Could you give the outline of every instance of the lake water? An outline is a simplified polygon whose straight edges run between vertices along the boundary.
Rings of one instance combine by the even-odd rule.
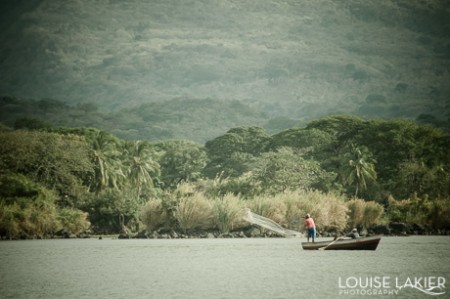
[[[0,242],[0,298],[178,298],[362,298],[450,298],[450,237],[384,237],[376,251],[303,251],[300,244],[303,239],[207,239],[135,240],[92,239],[7,241]],[[417,286],[424,290],[440,283],[441,289],[433,288],[432,292],[446,292],[438,296],[428,295],[413,286]],[[406,287],[399,289],[397,285]]]

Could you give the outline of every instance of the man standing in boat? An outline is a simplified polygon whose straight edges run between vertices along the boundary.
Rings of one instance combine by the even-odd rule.
[[[313,218],[309,215],[311,214],[307,214],[305,217],[305,225],[307,232],[307,242],[309,242],[309,239],[312,238],[312,242],[314,243],[315,241],[316,231],[316,227]]]

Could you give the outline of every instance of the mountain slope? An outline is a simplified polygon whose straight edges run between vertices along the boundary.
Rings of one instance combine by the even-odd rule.
[[[44,0],[7,6],[1,16],[13,12],[0,36],[0,64],[3,74],[0,83],[0,95],[36,98],[52,98],[72,103],[95,103],[102,110],[116,110],[180,98],[235,99],[269,115],[305,119],[331,113],[353,113],[370,117],[415,117],[424,112],[443,118],[449,117],[450,79],[450,9],[447,1],[332,1],[326,0],[310,1],[234,0],[214,1],[200,0],[178,1],[157,0],[149,1],[59,1]]]
[[[286,128],[297,125],[295,121],[287,119],[269,119],[265,114],[257,112],[238,101],[225,101],[210,99],[192,99],[182,98],[169,100],[162,103],[147,103],[136,107],[123,109],[115,112],[100,112],[94,104],[79,104],[75,106],[70,106],[62,102],[49,99],[37,100],[21,99],[10,97],[0,97],[0,123],[12,127],[41,128],[49,125],[67,127],[92,127],[111,132],[121,138],[129,140],[153,140],[184,139],[203,143],[223,134],[231,128],[239,126],[258,126],[267,128],[269,132],[279,131]]]

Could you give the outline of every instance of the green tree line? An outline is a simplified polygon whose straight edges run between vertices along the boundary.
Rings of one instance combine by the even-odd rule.
[[[0,132],[0,235],[6,238],[43,238],[63,234],[137,232],[145,227],[150,230],[169,228],[185,231],[196,228],[218,229],[224,232],[240,226],[235,220],[244,208],[249,208],[293,229],[304,212],[316,212],[321,227],[340,230],[355,225],[367,227],[376,223],[395,221],[425,225],[437,229],[448,229],[450,222],[450,135],[442,130],[408,120],[366,120],[350,115],[337,115],[314,120],[302,128],[291,128],[272,135],[261,127],[236,127],[202,145],[188,140],[136,141],[123,140],[110,133],[96,129],[42,126],[38,129],[11,129],[3,125]]]

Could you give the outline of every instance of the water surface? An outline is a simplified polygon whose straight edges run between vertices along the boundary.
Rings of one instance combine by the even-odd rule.
[[[376,251],[302,251],[300,239],[184,239],[162,240],[122,240],[102,239],[8,241],[0,242],[0,298],[9,298],[205,298],[355,298],[359,297],[376,298],[450,298],[450,237],[384,237]],[[396,296],[387,294],[377,296],[366,294],[362,296],[352,295],[349,288],[344,289],[346,280],[350,278],[350,285],[356,279],[387,277],[393,290],[396,278],[402,282],[410,277],[443,277],[446,281],[445,295],[431,296],[412,288],[403,288]]]

